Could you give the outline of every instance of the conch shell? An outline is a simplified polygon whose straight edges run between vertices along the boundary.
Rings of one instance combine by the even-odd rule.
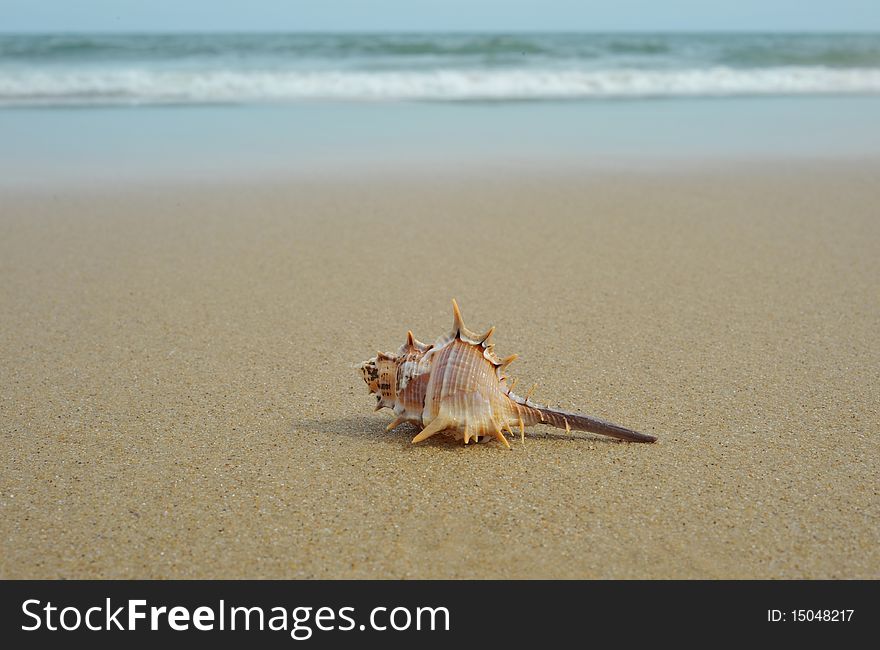
[[[419,342],[409,330],[406,341],[396,354],[381,353],[362,364],[360,369],[370,391],[377,399],[376,409],[391,408],[396,417],[388,426],[388,431],[407,421],[422,429],[411,441],[417,443],[444,431],[465,442],[494,438],[510,448],[503,430],[513,434],[512,425],[518,426],[522,440],[526,425],[543,424],[567,430],[587,431],[634,442],[654,442],[656,438],[591,416],[549,408],[531,401],[531,390],[524,398],[512,392],[513,384],[508,385],[505,370],[518,356],[514,355],[501,359],[495,355],[492,340],[494,327],[481,335],[466,329],[457,303],[453,299],[454,321],[452,332],[429,345]]]

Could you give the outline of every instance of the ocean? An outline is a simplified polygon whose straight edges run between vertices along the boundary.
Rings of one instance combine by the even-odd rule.
[[[311,101],[378,102],[403,101],[444,102],[498,102],[538,100],[577,100],[880,94],[880,34],[451,34],[108,34],[0,35],[0,107],[43,106],[285,103]]]
[[[427,172],[480,173],[484,170],[629,169],[735,161],[783,163],[795,159],[875,159],[880,151],[880,35],[638,34],[269,34],[132,35],[82,34],[78,35],[0,35],[0,187],[41,187],[69,182],[102,185],[170,180],[218,182],[232,180],[421,170]]]

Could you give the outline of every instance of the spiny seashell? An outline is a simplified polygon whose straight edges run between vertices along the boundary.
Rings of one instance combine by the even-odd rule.
[[[653,442],[656,438],[586,415],[549,408],[531,401],[530,393],[521,397],[512,392],[513,384],[508,385],[505,370],[518,356],[498,358],[491,343],[494,327],[481,336],[465,328],[457,303],[453,300],[454,324],[451,332],[430,346],[417,341],[410,330],[406,341],[396,354],[381,353],[362,364],[361,371],[370,391],[377,399],[376,409],[391,408],[396,417],[387,430],[409,421],[422,429],[413,439],[417,443],[443,431],[449,432],[466,443],[492,437],[510,447],[503,430],[513,434],[512,426],[517,425],[523,439],[525,426],[542,423],[559,428],[592,432],[634,442]]]

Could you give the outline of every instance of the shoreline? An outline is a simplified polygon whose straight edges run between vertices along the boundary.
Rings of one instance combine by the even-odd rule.
[[[763,176],[770,180],[791,179],[802,176],[821,176],[827,171],[854,177],[873,177],[880,166],[880,155],[760,155],[687,157],[566,159],[539,161],[532,159],[494,161],[489,165],[479,162],[428,159],[396,160],[365,167],[361,161],[353,161],[349,166],[332,163],[307,168],[260,170],[242,174],[232,168],[221,174],[176,176],[155,174],[137,178],[114,178],[97,174],[89,178],[49,178],[38,184],[37,179],[23,183],[0,180],[0,194],[11,200],[29,198],[37,200],[54,196],[109,197],[148,195],[163,191],[199,195],[228,191],[281,193],[292,188],[331,192],[337,186],[396,188],[405,183],[419,189],[434,186],[477,188],[481,183],[498,189],[523,183],[546,183],[599,185],[603,182],[624,183],[631,178],[639,182],[686,182],[690,180],[756,179]]]
[[[176,182],[283,182],[290,178],[399,175],[415,171],[425,175],[489,175],[498,170],[516,174],[573,169],[627,172],[761,162],[782,165],[804,161],[876,159],[880,146],[880,133],[875,116],[880,110],[880,97],[747,98],[483,104],[381,103],[373,104],[307,103],[292,105],[195,107],[130,107],[98,109],[0,109],[0,132],[5,134],[8,154],[0,159],[0,188],[128,185]]]

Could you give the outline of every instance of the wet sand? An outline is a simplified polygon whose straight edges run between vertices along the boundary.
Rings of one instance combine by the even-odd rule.
[[[300,177],[285,183],[3,190],[0,227],[0,578],[880,578],[880,344],[880,163],[838,161],[680,168],[625,173],[570,169],[510,174],[378,174],[372,177]],[[354,366],[379,350],[396,351],[408,328],[429,341],[450,329],[454,296],[472,330],[496,325],[497,353],[521,355],[510,371],[544,403],[583,411],[659,436],[655,445],[633,444],[537,427],[508,451],[497,443],[463,446],[439,436],[413,447],[413,428],[384,432],[391,413],[377,412]]]

